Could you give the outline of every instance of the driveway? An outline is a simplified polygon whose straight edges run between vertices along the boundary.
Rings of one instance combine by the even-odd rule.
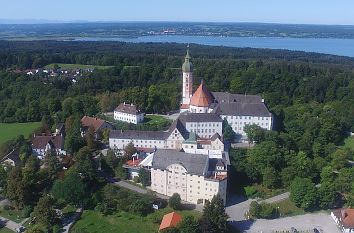
[[[276,219],[272,220],[268,220],[260,219],[252,223],[244,224],[240,232],[253,233],[272,233],[277,231],[280,232],[290,232],[292,227],[296,228],[298,231],[309,232],[315,228],[324,233],[338,233],[342,232],[338,229],[329,213],[319,212],[321,213],[314,213],[296,216]]]
[[[19,224],[6,218],[0,217],[0,219],[1,225],[2,225],[11,230],[16,232],[16,229],[20,228],[22,225]]]
[[[253,201],[263,202],[272,203],[281,201],[288,198],[290,194],[291,193],[288,192],[281,194],[268,199],[262,200],[261,201],[256,199],[248,199],[242,196],[232,196],[228,198],[226,209],[226,213],[228,214],[230,218],[229,220],[233,222],[246,220],[245,215],[245,214],[249,209],[250,203]]]
[[[247,199],[243,197],[237,196],[233,197],[229,198],[226,209],[226,211],[230,218],[229,219],[230,224],[237,228],[242,232],[249,233],[272,233],[277,231],[280,232],[284,231],[285,232],[290,231],[292,227],[293,227],[300,231],[301,230],[305,232],[312,230],[316,228],[324,233],[340,233],[340,232],[335,223],[331,217],[329,213],[322,212],[283,218],[273,219],[275,220],[269,220],[261,219],[254,221],[247,220],[244,215],[248,211],[250,203],[256,199]],[[274,203],[289,198],[289,193],[287,192],[265,200],[259,201],[260,202]]]

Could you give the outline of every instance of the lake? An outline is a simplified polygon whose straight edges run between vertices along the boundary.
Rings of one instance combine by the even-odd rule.
[[[145,36],[134,38],[124,38],[112,37],[102,38],[96,37],[90,38],[88,37],[76,38],[75,41],[118,41],[138,43],[143,42],[160,42],[193,43],[197,44],[217,46],[240,47],[260,48],[279,49],[286,49],[295,51],[299,51],[323,53],[344,56],[354,57],[354,39],[321,38],[292,38],[284,37],[286,38],[268,37],[226,37],[204,36],[190,36],[168,35],[158,35],[156,36]]]

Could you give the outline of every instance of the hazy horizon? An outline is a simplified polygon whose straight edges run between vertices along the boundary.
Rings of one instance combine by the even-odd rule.
[[[338,3],[330,0],[314,0],[310,1],[302,0],[295,1],[273,0],[264,1],[260,0],[241,1],[239,0],[223,0],[222,2],[213,0],[197,0],[191,1],[183,0],[168,2],[164,0],[145,1],[141,0],[119,1],[110,0],[94,1],[74,0],[76,1],[64,0],[58,2],[43,0],[35,0],[31,1],[15,0],[10,1],[0,0],[2,8],[0,9],[1,19],[9,21],[42,21],[67,22],[76,21],[99,22],[204,22],[227,23],[249,23],[294,24],[327,25],[354,25],[354,14],[351,13],[354,8],[354,2],[350,0],[343,0]]]
[[[62,20],[40,19],[32,18],[14,19],[0,18],[0,24],[10,24],[8,25],[15,24],[63,24],[86,23],[103,23],[101,24],[108,23],[209,23],[224,24],[222,23],[229,24],[263,24],[286,25],[308,25],[331,26],[354,26],[354,24],[335,24],[303,23],[290,23],[286,22],[282,23],[272,22],[268,22],[246,21],[186,21],[152,20],[105,20],[107,21],[101,20],[83,20],[85,19],[79,20]]]

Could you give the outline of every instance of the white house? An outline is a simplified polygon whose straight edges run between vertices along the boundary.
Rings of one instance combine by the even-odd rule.
[[[117,120],[126,122],[134,124],[137,124],[144,121],[144,113],[139,110],[135,105],[131,104],[121,103],[114,111],[114,119]]]
[[[206,200],[211,200],[215,195],[219,195],[226,203],[227,175],[227,168],[224,162],[218,159],[209,159],[208,156],[199,154],[189,154],[172,150],[160,150],[155,151],[152,162],[151,175],[151,189],[156,192],[167,196],[171,196],[175,193],[179,194],[182,200],[196,204],[204,204]]]
[[[121,150],[130,143],[133,143],[135,147],[140,148],[174,149],[179,150],[183,148],[182,144],[188,139],[191,133],[195,134],[205,144],[205,148],[212,149],[218,149],[224,145],[220,145],[221,137],[219,136],[212,137],[215,135],[222,135],[222,120],[217,114],[181,114],[171,125],[168,131],[146,131],[124,130],[111,130],[109,138],[109,145],[112,150]]]
[[[31,143],[33,154],[39,157],[39,158],[43,158],[50,153],[54,153],[57,155],[66,155],[66,151],[64,149],[64,139],[63,135],[59,135],[51,136],[53,135],[46,136],[48,135],[43,135],[39,136],[35,135],[32,139]]]
[[[201,83],[194,93],[192,93],[193,73],[193,66],[190,60],[189,50],[188,50],[182,69],[183,74],[182,77],[182,100],[180,108],[180,113],[188,112],[202,114],[213,113],[220,116],[222,119],[226,119],[241,142],[248,139],[243,128],[247,125],[255,124],[267,130],[271,130],[273,125],[273,117],[266,106],[263,99],[258,95],[249,95],[233,94],[226,92],[210,92],[206,86],[205,82],[202,79]]]

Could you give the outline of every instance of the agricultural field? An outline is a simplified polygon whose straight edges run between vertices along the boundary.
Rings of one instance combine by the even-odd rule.
[[[0,123],[0,145],[5,142],[16,137],[20,135],[24,135],[26,138],[31,134],[38,128],[41,126],[41,122],[32,122],[30,123],[9,123],[11,124],[4,123]]]
[[[59,63],[57,64],[60,68],[65,69],[71,69],[69,70],[77,69],[108,69],[114,67],[112,66],[105,66],[93,65],[75,64],[65,64]],[[43,67],[46,69],[53,69],[55,64],[53,63]]]
[[[164,208],[166,209],[159,210],[154,213],[150,214],[146,216],[139,216],[132,214],[124,212],[120,212],[112,215],[105,216],[98,212],[90,210],[84,211],[79,221],[75,223],[71,231],[72,232],[83,232],[92,233],[109,232],[132,233],[146,233],[157,232],[161,221],[164,214],[168,213],[173,210],[169,208]],[[197,218],[200,217],[200,213],[193,211],[186,210],[182,211],[176,211],[183,216],[191,215]]]

